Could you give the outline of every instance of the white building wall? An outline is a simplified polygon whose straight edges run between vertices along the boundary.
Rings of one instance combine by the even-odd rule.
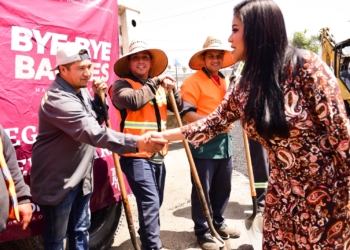
[[[136,0],[118,0],[118,11],[119,17],[118,15],[119,37],[119,43],[120,57],[128,52],[130,41],[137,36],[137,32],[139,24],[139,17],[140,11]]]

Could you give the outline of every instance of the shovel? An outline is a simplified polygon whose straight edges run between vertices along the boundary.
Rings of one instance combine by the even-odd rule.
[[[219,235],[216,231],[213,225],[211,217],[209,210],[200,181],[190,149],[187,140],[183,140],[184,147],[186,152],[190,167],[191,172],[196,189],[199,196],[199,197],[203,212],[206,218],[206,220],[211,231],[211,234],[215,237],[218,242],[219,247],[224,250],[229,250],[231,249],[229,245],[230,245],[229,239],[225,242]],[[172,107],[179,127],[181,127],[182,123],[177,107],[172,89],[169,94]]]
[[[251,193],[253,205],[253,214],[246,221],[245,219],[245,224],[247,231],[249,237],[253,246],[254,250],[261,250],[262,248],[263,236],[262,230],[263,226],[263,218],[257,211],[258,206],[257,205],[257,201],[256,192],[254,184],[254,178],[251,161],[249,146],[249,144],[246,132],[245,132],[242,127],[243,138],[245,150],[247,165],[247,169],[250,186]]]
[[[118,180],[123,203],[127,222],[131,240],[134,248],[136,250],[140,250],[140,248],[138,245],[136,237],[135,228],[133,222],[131,210],[127,195],[123,176],[118,156],[116,153],[113,153],[113,157],[116,173]],[[108,128],[112,128],[111,124],[109,119],[108,112],[106,105],[105,94],[103,90],[101,90],[99,94],[101,98],[103,105],[105,122]]]

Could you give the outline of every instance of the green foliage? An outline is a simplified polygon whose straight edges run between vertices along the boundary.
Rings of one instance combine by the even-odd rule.
[[[187,67],[185,66],[183,66],[182,69],[185,74],[187,70]]]
[[[293,39],[289,41],[291,45],[297,48],[305,49],[310,50],[316,53],[317,55],[320,44],[320,37],[316,35],[312,35],[309,37],[306,36],[307,31],[306,29],[302,32],[295,32],[293,36]]]

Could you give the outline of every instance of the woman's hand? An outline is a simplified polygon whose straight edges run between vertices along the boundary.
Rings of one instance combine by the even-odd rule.
[[[157,134],[161,134],[160,133],[152,131],[150,131],[146,133],[142,135],[141,135],[137,141],[137,148],[141,148],[147,151],[148,152],[154,153],[159,151],[162,150],[166,143],[168,143],[168,141],[164,139],[160,138],[159,139],[155,141],[150,138],[157,137]]]

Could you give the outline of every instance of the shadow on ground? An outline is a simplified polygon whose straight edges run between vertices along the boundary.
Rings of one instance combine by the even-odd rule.
[[[161,237],[164,249],[176,250],[195,249],[200,249],[200,248],[196,241],[196,238],[193,232],[183,231],[184,232],[164,231],[161,230]],[[116,247],[112,247],[108,250],[132,250],[134,249],[132,245],[131,240],[128,240],[124,242],[119,246]],[[230,249],[233,250],[253,250],[253,249],[252,245],[246,244],[242,244],[244,245],[240,245],[238,248]],[[139,236],[137,239],[140,245]],[[232,242],[236,239],[231,239]]]
[[[249,213],[245,213],[245,211],[253,209],[251,205],[242,205],[236,202],[229,202],[225,211],[225,218],[229,219],[238,220],[244,220],[250,217],[252,215]],[[182,217],[187,219],[191,219],[191,207],[189,206],[173,211],[173,215],[177,217]],[[202,211],[197,211],[200,212]]]

